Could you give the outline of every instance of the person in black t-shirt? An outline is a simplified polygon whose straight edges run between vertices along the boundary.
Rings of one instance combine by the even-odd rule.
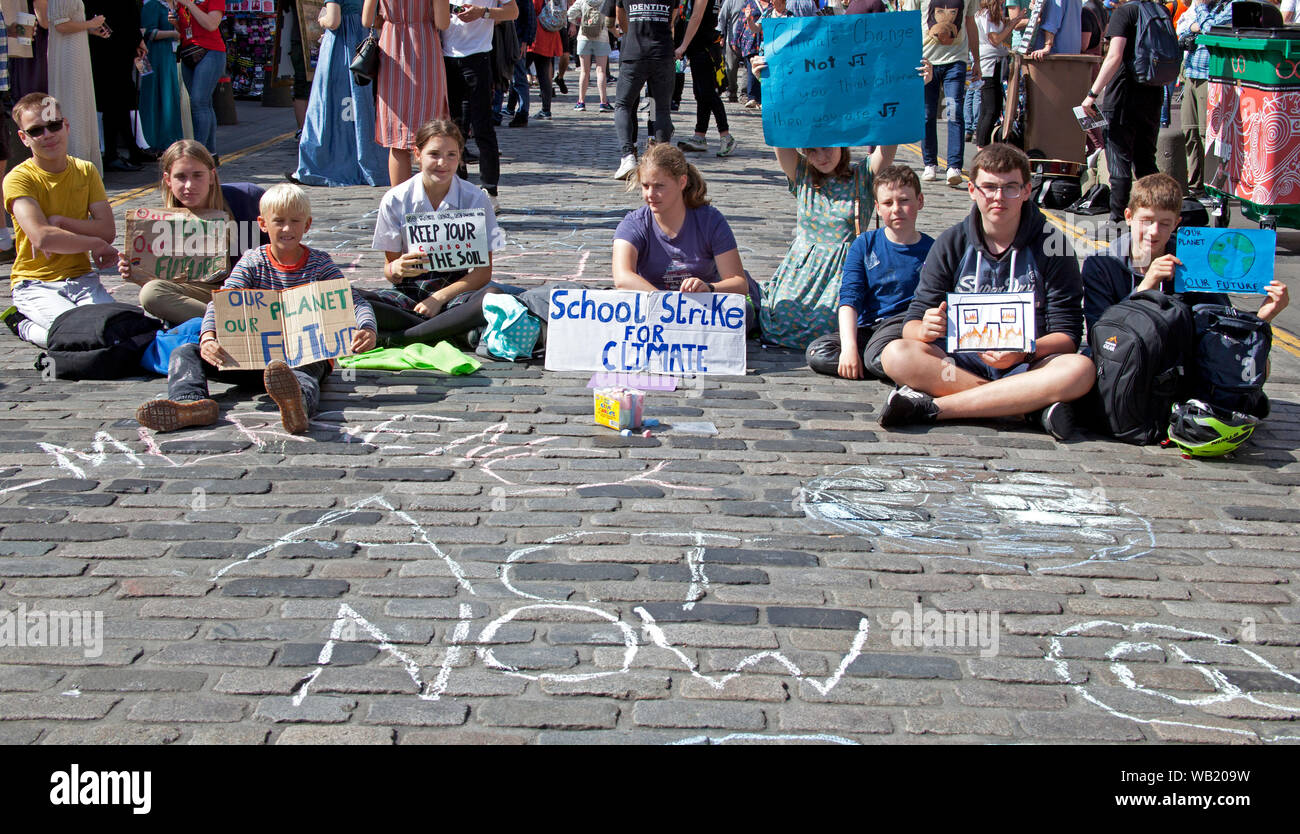
[[[718,0],[696,0],[681,44],[676,51],[677,58],[684,56],[689,60],[697,112],[694,134],[689,140],[679,142],[678,146],[686,151],[703,152],[708,150],[706,138],[710,115],[714,116],[720,136],[718,156],[725,157],[734,152],[736,143],[731,134],[716,78],[716,67],[720,64],[722,47],[717,35]]]
[[[1109,123],[1106,134],[1106,156],[1110,180],[1110,220],[1117,223],[1123,220],[1133,180],[1157,172],[1156,151],[1163,87],[1143,84],[1135,75],[1135,47],[1140,4],[1155,0],[1134,0],[1114,9],[1105,34],[1110,38],[1105,57],[1093,87],[1081,103],[1084,110],[1095,116],[1097,112],[1098,88],[1106,87],[1101,109]]]
[[[655,103],[655,142],[669,143],[673,131],[670,110],[674,79],[674,49],[672,22],[680,0],[607,0],[602,10],[606,16],[616,16],[622,38],[614,117],[621,148],[622,157],[615,178],[624,179],[636,170],[637,126],[637,111],[642,86],[649,84],[649,92]]]

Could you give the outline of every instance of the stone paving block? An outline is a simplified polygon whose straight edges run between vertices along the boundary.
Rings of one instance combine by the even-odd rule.
[[[850,629],[857,630],[865,616],[858,611],[837,609],[771,606],[766,609],[768,623],[775,627],[789,627],[835,629]]]
[[[442,728],[434,730],[413,730],[401,729],[398,733],[398,743],[405,745],[449,745],[462,746],[521,745],[534,743],[537,733],[527,731],[497,730],[472,728]]]
[[[269,665],[275,650],[264,646],[244,644],[192,643],[167,646],[149,658],[149,662],[164,665],[194,665],[257,667]]]
[[[1065,709],[1067,704],[1065,694],[1057,689],[1048,687],[1027,685],[1009,686],[980,681],[971,681],[958,684],[954,689],[961,704],[972,707],[1011,708],[1020,708],[1037,711],[1059,709]]]
[[[396,732],[390,728],[350,726],[314,726],[294,725],[285,728],[275,740],[275,745],[390,745],[395,743]]]
[[[86,692],[104,691],[113,692],[193,691],[201,690],[209,677],[206,673],[197,671],[163,670],[152,670],[133,668],[118,669],[92,669],[75,675],[69,682],[70,687]]]
[[[887,735],[894,731],[894,722],[884,710],[853,706],[837,706],[798,704],[779,710],[779,726],[781,730],[794,731],[876,734]]]
[[[223,672],[213,687],[213,691],[225,694],[253,695],[286,694],[293,692],[300,682],[309,674],[309,670],[289,669],[237,669]]]
[[[99,725],[53,726],[41,739],[42,745],[94,745],[98,746],[111,745],[161,745],[175,743],[183,732],[178,726]]]
[[[1107,716],[1085,715],[1074,712],[1024,712],[1016,714],[1016,721],[1032,739],[1056,741],[1114,742],[1121,741],[1141,741],[1146,738],[1137,723]]]
[[[741,674],[724,681],[722,676],[710,680],[694,677],[684,677],[680,679],[678,690],[683,698],[701,700],[748,701],[783,703],[789,699],[785,681],[772,677]]]
[[[0,577],[47,577],[80,576],[88,566],[83,562],[66,559],[6,558],[0,561]]]
[[[27,664],[45,666],[125,666],[135,662],[145,651],[139,646],[106,640],[102,649],[102,653],[95,657],[87,657],[84,647],[69,646],[65,647],[5,647],[2,659],[8,664],[21,665]]]
[[[25,745],[34,743],[45,729],[44,723],[7,722],[0,725],[0,744],[7,746]]]
[[[157,577],[126,579],[119,583],[116,597],[121,598],[174,597],[202,597],[212,590],[212,583],[206,580],[187,580]]]
[[[498,663],[506,667],[522,670],[551,670],[572,668],[578,664],[579,656],[576,649],[556,647],[505,646],[507,647],[493,647],[492,652]]]
[[[554,696],[593,696],[611,698],[624,701],[668,698],[670,694],[671,678],[667,675],[643,672],[630,672],[614,675],[609,675],[583,680],[563,680],[543,679],[539,684],[542,693]]]
[[[726,625],[745,625],[758,623],[759,609],[753,606],[723,605],[708,603],[697,603],[688,609],[681,603],[652,603],[648,602],[641,606],[655,621],[660,623],[675,622],[708,622]]]
[[[150,696],[134,702],[127,715],[129,720],[150,723],[226,723],[237,722],[245,717],[245,703],[240,700],[204,696],[187,695],[183,696]]]
[[[760,707],[744,704],[669,701],[642,701],[634,704],[632,714],[635,725],[662,728],[762,730],[767,726],[766,716]]]
[[[50,688],[63,679],[65,672],[58,670],[35,667],[11,666],[0,666],[0,692],[39,692]]]
[[[955,735],[998,736],[1008,737],[1016,734],[1016,729],[1010,719],[1001,714],[974,710],[917,710],[909,709],[904,711],[904,723],[907,734],[924,735],[929,734],[947,736]]]
[[[358,703],[354,700],[330,696],[314,695],[307,695],[298,703],[294,704],[295,698],[282,696],[269,696],[258,702],[253,718],[257,720],[286,723],[336,724],[346,722]]]
[[[846,674],[857,677],[932,679],[956,680],[962,677],[961,670],[956,661],[951,658],[935,656],[924,656],[897,654],[864,654],[858,656],[846,669]]]
[[[275,665],[290,667],[301,666],[316,666],[325,644],[316,643],[288,643],[280,647]],[[369,663],[379,652],[378,647],[367,643],[337,642],[333,647],[329,662],[330,666],[351,666]]]
[[[1209,744],[1220,745],[1224,744],[1247,745],[1262,744],[1260,738],[1253,734],[1248,734],[1234,728],[1219,729],[1203,725],[1199,726],[1190,726],[1186,724],[1171,724],[1156,722],[1147,726],[1154,740],[1185,744]]]
[[[388,699],[373,699],[367,701],[368,708],[364,719],[366,724],[421,726],[447,726],[451,727],[463,725],[468,717],[469,707],[466,703],[446,700],[423,700],[407,697]]]
[[[225,599],[214,597],[200,601],[152,599],[145,602],[140,607],[139,616],[146,618],[170,618],[183,619],[192,618],[209,620],[236,619],[248,619],[266,616],[271,609],[271,603],[255,600]]]

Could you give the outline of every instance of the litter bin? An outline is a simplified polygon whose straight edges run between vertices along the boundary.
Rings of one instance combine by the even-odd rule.
[[[1211,155],[1219,158],[1219,170],[1206,186],[1214,199],[1212,216],[1215,226],[1226,227],[1229,220],[1229,199],[1237,199],[1245,216],[1266,228],[1287,227],[1300,229],[1300,29],[1284,28],[1253,29],[1214,27],[1209,34],[1199,36],[1198,43],[1209,48],[1209,83],[1207,89],[1207,145]]]
[[[1024,148],[1041,150],[1047,159],[1068,161],[1082,165],[1085,161],[1085,137],[1072,109],[1085,98],[1090,86],[1093,68],[1100,63],[1101,57],[1090,55],[1051,55],[1042,60],[1024,61],[1026,86]]]

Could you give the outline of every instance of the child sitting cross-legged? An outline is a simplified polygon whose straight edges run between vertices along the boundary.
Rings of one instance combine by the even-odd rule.
[[[848,379],[887,379],[880,360],[885,346],[902,335],[906,314],[916,289],[923,264],[935,240],[916,230],[917,217],[924,204],[919,177],[907,165],[889,165],[875,174],[873,186],[876,210],[885,226],[859,236],[851,246],[845,260],[839,296],[838,331],[816,338],[808,347],[805,355],[812,371]]]
[[[184,427],[209,425],[217,421],[219,407],[209,396],[207,377],[234,384],[253,385],[260,381],[278,407],[285,430],[296,435],[305,432],[318,407],[321,383],[333,366],[328,360],[292,367],[280,359],[271,362],[262,373],[230,368],[234,361],[218,342],[215,305],[208,303],[199,345],[185,344],[171,354],[168,375],[168,398],[147,402],[138,408],[135,419],[143,426],[158,431],[170,431]],[[261,289],[279,291],[344,277],[327,253],[302,246],[301,240],[311,226],[310,202],[302,188],[285,182],[269,189],[260,200],[258,224],[272,242],[245,253],[226,279],[222,290]],[[352,295],[357,325],[351,344],[352,353],[370,351],[376,344],[376,324],[371,306],[353,289]]]

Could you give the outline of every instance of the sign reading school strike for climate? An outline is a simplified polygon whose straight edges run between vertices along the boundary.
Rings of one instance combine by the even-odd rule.
[[[157,279],[185,282],[200,282],[214,280],[226,271],[230,236],[229,216],[221,210],[205,210],[195,213],[182,209],[156,209],[140,208],[127,211],[125,241],[134,279],[141,282]]]
[[[769,146],[785,148],[890,145],[921,140],[923,133],[923,82],[916,69],[921,63],[921,19],[918,11],[860,15],[766,18],[761,21],[768,75],[762,79],[764,140]]]
[[[489,264],[486,213],[480,209],[405,214],[403,232],[407,253],[419,252],[428,255],[430,272],[446,272],[470,269]]]
[[[356,324],[351,287],[345,278],[311,283],[288,290],[252,289],[222,290],[213,294],[218,342],[232,357],[240,369],[261,369],[277,358],[294,367],[314,362],[349,355]]]
[[[605,291],[558,289],[551,292],[545,364],[547,370],[578,370],[672,374],[743,375],[746,371],[746,300],[743,295],[719,293],[642,292],[615,290]]]

